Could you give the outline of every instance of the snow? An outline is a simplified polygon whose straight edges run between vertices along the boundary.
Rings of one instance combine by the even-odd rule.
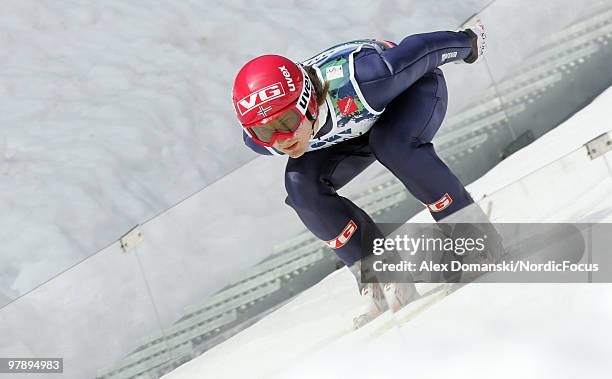
[[[352,331],[352,318],[363,308],[354,279],[347,269],[332,274],[259,322],[166,375],[164,379],[183,379],[213,374],[228,378],[369,378],[373,377],[538,378],[604,377],[612,368],[610,361],[612,333],[609,323],[612,318],[612,305],[607,299],[612,288],[607,284],[471,284],[437,302],[425,299],[411,304],[393,315],[388,312],[359,330]],[[544,182],[555,179],[547,175],[552,167],[571,158],[575,165],[562,164],[567,176],[563,179],[570,184],[583,172],[589,172],[593,166],[604,165],[603,177],[590,178],[601,184],[597,191],[609,194],[612,190],[608,156],[591,161],[582,154],[572,153],[584,143],[611,128],[605,123],[607,111],[612,104],[612,87],[598,97],[593,103],[555,129],[501,163],[469,187],[478,199],[487,193],[494,202],[499,190],[528,175]],[[521,206],[513,207],[519,212],[523,209],[536,209],[538,213],[562,203],[566,210],[564,219],[557,213],[558,221],[575,221],[572,211],[587,209],[600,213],[602,220],[612,220],[612,198],[587,195],[579,199],[566,198],[563,190],[549,192],[549,204],[532,203],[534,198],[523,196]],[[410,221],[428,221],[424,215],[419,214]],[[506,213],[500,222],[517,217],[511,213]]]

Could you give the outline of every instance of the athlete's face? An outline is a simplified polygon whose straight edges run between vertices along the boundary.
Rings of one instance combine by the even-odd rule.
[[[292,158],[297,158],[303,155],[308,147],[308,143],[312,135],[313,125],[313,121],[311,121],[307,118],[304,119],[292,137],[288,138],[280,138],[276,140],[273,146],[277,149],[280,150]]]

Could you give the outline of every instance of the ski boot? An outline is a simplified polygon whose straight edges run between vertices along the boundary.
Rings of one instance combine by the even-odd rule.
[[[414,283],[385,283],[383,286],[383,290],[385,298],[389,308],[394,312],[396,312],[413,300],[418,294]]]
[[[363,283],[361,275],[361,261],[358,261],[348,268],[354,276],[357,282],[359,291],[361,296],[368,303],[368,308],[366,312],[358,316],[353,319],[354,328],[357,329],[368,323],[386,311],[388,307],[383,289],[379,283]]]
[[[389,308],[385,296],[385,294],[379,283],[364,283],[360,291],[362,297],[366,298],[369,303],[369,309],[364,313],[354,318],[353,321],[354,328],[357,329],[363,326],[382,314]]]

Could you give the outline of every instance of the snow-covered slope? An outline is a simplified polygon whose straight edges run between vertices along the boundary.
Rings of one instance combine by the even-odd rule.
[[[352,331],[351,321],[362,306],[352,274],[343,268],[256,324],[168,374],[165,379],[184,379],[204,376],[224,378],[402,378],[406,377],[447,378],[551,378],[606,377],[612,369],[610,361],[612,334],[609,324],[612,317],[612,304],[608,301],[612,288],[609,284],[471,284],[438,302],[430,304],[420,302],[412,303],[395,315],[385,314],[360,330]],[[605,121],[612,102],[612,89],[609,89],[584,110],[528,147],[514,154],[469,187],[476,197],[493,194],[506,185],[565,156],[592,138],[612,128]],[[550,204],[532,204],[530,196],[524,196],[520,208],[531,207],[536,211],[559,204],[570,210],[608,211],[603,220],[612,220],[612,199],[595,197],[583,199],[566,198],[562,187],[550,190]],[[606,177],[596,178],[608,193],[612,192],[612,172],[605,172]],[[566,168],[568,173],[589,172],[589,161],[583,161],[580,166]],[[412,220],[428,220],[423,214]],[[575,178],[562,178],[570,185]],[[543,183],[557,178],[543,177]],[[580,221],[566,218],[555,221]],[[535,176],[548,173],[542,170]]]

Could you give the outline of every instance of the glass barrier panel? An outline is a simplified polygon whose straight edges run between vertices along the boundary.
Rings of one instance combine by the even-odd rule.
[[[482,12],[482,18],[489,27],[485,66],[495,84],[496,96],[503,105],[508,125],[515,138],[509,143],[504,154],[506,156],[531,142],[570,117],[612,84],[612,72],[609,67],[612,51],[608,46],[612,36],[612,4],[608,1],[598,1],[580,2],[572,0],[550,0],[540,1],[535,4],[524,0],[508,2],[498,1]]]
[[[147,372],[141,369],[144,357],[165,363],[168,359],[168,350],[162,346],[154,350],[139,342],[162,338],[159,321],[136,256],[133,252],[124,252],[118,242],[81,263],[0,310],[0,356],[8,358],[63,358],[63,374],[40,374],[40,377],[83,378],[128,378],[139,372]],[[0,374],[0,377],[13,378],[23,374]],[[121,367],[121,372],[116,371],[115,367]]]

